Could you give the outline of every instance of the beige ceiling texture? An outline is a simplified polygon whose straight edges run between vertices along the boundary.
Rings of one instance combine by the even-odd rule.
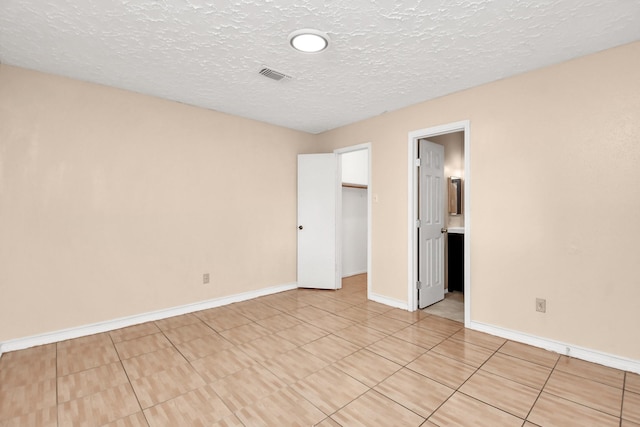
[[[273,0],[269,1],[173,0],[1,0],[0,5],[0,62],[143,93],[305,131],[317,133],[470,87],[640,39],[640,0],[550,0],[530,1],[500,0],[393,1],[351,0]],[[316,55],[295,52],[288,44],[288,33],[301,28],[314,28],[327,32],[332,40],[329,49]],[[263,65],[293,77],[278,83],[258,74]]]

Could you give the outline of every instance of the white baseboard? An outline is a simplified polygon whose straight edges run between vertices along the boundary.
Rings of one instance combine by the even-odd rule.
[[[386,305],[396,308],[402,309],[404,310],[408,310],[408,305],[406,301],[396,300],[396,299],[384,296],[370,292],[368,295],[368,299]]]
[[[51,343],[109,331],[142,323],[194,312],[226,305],[233,303],[290,290],[297,288],[297,283],[290,283],[246,292],[166,309],[96,323],[37,335],[0,342],[0,358],[3,353]]]
[[[343,272],[343,274],[342,278],[345,278],[358,275],[367,273],[367,272],[366,268],[365,270],[353,272]]]
[[[626,371],[628,371],[640,374],[640,360],[635,360],[610,354],[595,350],[532,335],[495,326],[473,321],[469,321],[464,326],[468,328],[522,343],[527,344],[579,359]]]

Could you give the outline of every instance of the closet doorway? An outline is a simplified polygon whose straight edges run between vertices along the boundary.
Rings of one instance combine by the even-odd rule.
[[[371,237],[371,181],[370,176],[371,150],[370,144],[360,144],[360,145],[334,150],[338,155],[341,180],[341,218],[338,218],[339,228],[341,275],[343,283],[361,283],[366,280],[368,297],[371,287],[370,263],[371,257],[370,245]]]

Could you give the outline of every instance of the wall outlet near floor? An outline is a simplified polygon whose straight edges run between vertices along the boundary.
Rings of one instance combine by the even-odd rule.
[[[539,312],[545,313],[546,311],[546,299],[538,298],[536,298],[536,311]]]
[[[209,284],[210,282],[210,274],[208,273],[204,273],[203,276],[203,284]]]

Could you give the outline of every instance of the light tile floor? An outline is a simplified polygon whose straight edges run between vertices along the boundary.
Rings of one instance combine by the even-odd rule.
[[[341,291],[295,290],[240,303],[86,337],[4,354],[0,360],[0,426],[263,426],[563,426],[640,426],[640,376],[574,359],[463,328],[461,323],[423,312],[408,313],[366,300],[366,278],[358,276],[345,281]]]
[[[430,314],[442,317],[460,322],[464,322],[464,296],[463,292],[453,291],[445,294],[444,299],[441,301],[425,308],[423,311]]]

